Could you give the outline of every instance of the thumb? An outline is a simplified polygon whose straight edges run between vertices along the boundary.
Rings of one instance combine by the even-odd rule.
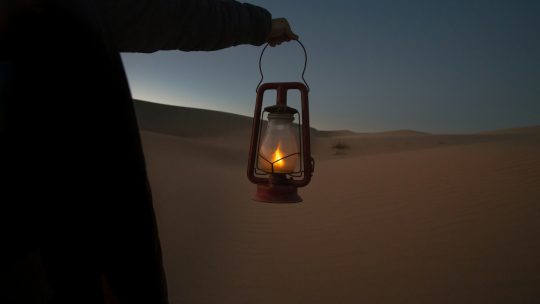
[[[298,40],[299,36],[294,33],[289,26],[288,28],[287,26],[285,33],[287,37],[288,38],[292,40]]]

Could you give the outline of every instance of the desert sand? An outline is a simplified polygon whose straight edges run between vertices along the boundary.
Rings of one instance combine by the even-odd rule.
[[[171,303],[540,303],[540,127],[536,127],[461,135],[437,135],[405,130],[373,134],[361,133],[312,131],[316,167],[312,183],[299,191],[305,202],[297,204],[271,204],[254,202],[250,199],[256,187],[245,178],[251,119],[238,115],[136,102],[162,244]],[[341,142],[350,148],[337,151],[331,147]]]

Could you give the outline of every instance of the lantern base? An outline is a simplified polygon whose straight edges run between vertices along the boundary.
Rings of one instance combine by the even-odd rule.
[[[252,198],[254,201],[270,203],[298,203],[303,201],[301,197],[299,196],[297,191],[297,187],[289,185],[263,184],[257,185],[257,190],[254,197]]]

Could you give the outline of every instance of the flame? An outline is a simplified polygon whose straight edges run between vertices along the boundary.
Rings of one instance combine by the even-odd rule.
[[[297,157],[287,157],[287,151],[282,149],[281,142],[279,142],[273,153],[269,154],[259,154],[259,161],[262,166],[261,170],[271,173],[290,173],[294,171],[297,161]]]
[[[283,159],[283,155],[280,149],[280,143],[272,155],[272,159],[271,160],[274,164],[274,170],[278,170],[284,168],[286,164],[285,165],[285,160]]]

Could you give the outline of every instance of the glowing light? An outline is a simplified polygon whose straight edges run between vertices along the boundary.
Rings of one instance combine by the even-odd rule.
[[[259,156],[259,164],[261,167],[261,169],[269,173],[290,173],[295,171],[298,160],[298,155],[290,155],[283,147],[279,142],[275,150],[271,153],[263,153],[263,157]]]
[[[281,159],[284,157],[280,149],[281,144],[279,144],[276,150],[273,154],[272,156],[272,160],[271,160],[274,164],[274,170],[276,171],[280,171],[283,169],[285,169],[286,165],[287,165],[285,159]]]

